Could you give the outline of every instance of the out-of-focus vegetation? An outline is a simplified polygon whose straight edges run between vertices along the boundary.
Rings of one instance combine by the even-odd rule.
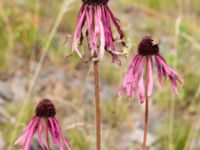
[[[7,101],[0,95],[0,149],[8,149],[13,150],[17,149],[13,144],[14,140],[19,136],[24,127],[34,114],[34,109],[36,104],[40,98],[48,98],[53,99],[57,109],[57,116],[61,123],[63,130],[71,142],[72,150],[94,150],[95,146],[94,105],[94,95],[93,80],[91,64],[83,64],[76,55],[66,59],[66,57],[71,51],[72,36],[75,28],[76,20],[76,16],[81,4],[80,0],[59,0],[55,1],[49,0],[0,0],[0,82],[4,83],[13,94],[14,96]],[[161,52],[168,61],[185,79],[185,86],[181,88],[179,97],[174,97],[168,80],[163,88],[155,87],[153,96],[151,99],[149,132],[151,141],[149,145],[151,150],[196,150],[200,149],[200,137],[199,133],[200,123],[199,101],[200,95],[200,59],[200,0],[110,0],[109,5],[115,14],[121,21],[124,30],[125,30],[128,43],[131,47],[128,58],[123,58],[123,65],[119,66],[112,64],[110,56],[106,56],[100,64],[101,92],[102,132],[102,150],[136,150],[140,148],[142,137],[143,122],[144,106],[140,104],[137,96],[134,101],[125,97],[118,99],[115,96],[115,92],[137,48],[137,44],[142,37],[146,35],[151,35],[161,39]],[[155,74],[155,82],[158,81]],[[68,37],[65,44],[66,36]]]

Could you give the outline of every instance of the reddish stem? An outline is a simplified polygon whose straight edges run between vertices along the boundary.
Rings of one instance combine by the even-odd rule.
[[[99,79],[98,66],[98,62],[94,62],[94,72],[95,88],[95,94],[96,110],[96,150],[100,150],[101,133],[99,132],[101,132],[100,128],[101,130],[100,121],[100,105],[99,90]]]
[[[148,90],[149,80],[149,73],[148,75],[149,69],[149,58],[150,57],[146,56],[146,80],[145,95],[146,99],[145,104],[145,113],[144,128],[144,137],[143,141],[142,150],[146,150],[147,135],[148,129],[148,120],[149,104]]]

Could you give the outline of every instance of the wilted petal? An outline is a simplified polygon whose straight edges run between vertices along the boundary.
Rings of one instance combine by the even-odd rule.
[[[145,96],[145,92],[144,79],[144,67],[146,61],[142,62],[142,64],[143,66],[142,66],[140,78],[139,83],[139,94],[141,102],[142,104],[144,102]]]
[[[48,136],[48,124],[47,120],[44,120],[43,124],[44,122],[44,138],[46,141],[46,147],[50,146],[49,145],[49,143],[48,139],[49,141]]]
[[[52,119],[54,124],[56,136],[58,137],[56,137],[57,141],[57,145],[59,146],[59,150],[64,150],[63,143],[61,135],[60,127],[56,119],[54,118]]]
[[[78,48],[78,44],[80,39],[82,35],[82,29],[84,25],[86,16],[86,11],[87,9],[86,8],[88,7],[84,7],[84,8],[79,15],[77,23],[77,25],[74,36],[73,43],[72,51],[76,51],[76,52],[79,56],[80,57],[82,58],[82,56]]]
[[[102,20],[99,20],[100,32],[101,36],[100,37],[100,46],[99,59],[98,57],[99,60],[103,58],[105,51],[105,38],[103,25],[101,21]],[[99,14],[100,16],[100,11]]]
[[[24,145],[26,138],[29,133],[31,128],[33,125],[35,118],[34,116],[32,119],[24,130],[22,134],[17,140],[15,143],[15,145]]]
[[[98,61],[102,59],[104,55],[105,51],[109,52],[112,56],[114,62],[120,65],[121,65],[121,62],[118,56],[120,55],[124,55],[124,53],[116,52],[114,42],[115,42],[112,31],[111,22],[112,22],[117,29],[118,33],[119,33],[122,45],[125,46],[125,42],[123,41],[124,35],[124,34],[120,26],[120,23],[118,19],[114,17],[114,16],[111,11],[107,5],[108,4],[101,3],[103,4],[93,1],[95,2],[86,1],[88,2],[83,2],[83,4],[80,11],[79,12],[76,30],[75,31],[72,48],[82,59],[82,56],[78,48],[79,42],[82,41],[83,37],[82,31],[84,26],[85,22],[87,23],[86,30],[86,34],[90,51],[91,53],[91,57],[89,58],[93,58],[93,61]]]
[[[121,61],[117,55],[115,54],[113,54],[111,53],[113,59],[113,63],[115,63],[119,65],[121,65]]]
[[[156,66],[158,74],[159,85],[162,85],[163,71],[162,66],[157,58],[155,57]]]
[[[131,64],[129,66],[127,73],[126,73],[123,81],[119,88],[118,88],[116,96],[120,96],[122,92],[125,92],[127,87],[126,88],[127,84],[127,83],[131,77],[131,75],[133,72],[133,67],[135,66],[133,66],[137,61],[140,57],[139,55],[136,55],[133,59]]]
[[[35,118],[35,119],[31,128],[30,129],[29,133],[26,138],[26,140],[23,147],[24,150],[30,150],[31,142],[34,135],[36,131],[38,124],[40,120],[39,118]]]
[[[101,14],[101,9],[99,8],[97,8],[97,13],[96,11],[97,15],[96,13],[98,20],[97,19],[98,23],[97,21],[99,29],[100,35],[100,48],[99,52],[98,57],[94,58],[94,61],[98,61],[102,59],[104,55],[105,51],[105,41],[104,28],[100,18],[102,17]]]
[[[54,124],[51,118],[50,120],[49,118],[48,123],[49,121],[48,127],[49,125],[49,130],[52,136],[53,142],[55,145],[56,143],[56,136],[54,136],[55,134],[55,129]]]
[[[178,89],[176,79],[170,76],[169,77],[171,82],[172,88],[175,94],[178,95]]]
[[[117,92],[117,96],[121,96],[119,95],[123,92],[126,92],[127,96],[132,97],[133,97],[136,90],[137,85],[138,81],[138,76],[140,69],[140,67],[142,63],[143,57],[139,55],[136,55],[133,59],[133,60],[130,66],[129,67],[128,72],[126,74],[121,86],[119,88]]]
[[[93,10],[91,9],[89,9],[86,13],[87,26],[88,36],[88,42],[90,46],[91,50],[91,55],[93,56],[95,53],[94,37],[93,26],[93,21],[92,23],[93,20],[91,16],[93,16]]]
[[[15,143],[15,145],[21,145],[24,149],[25,150],[29,150],[30,145],[32,138],[34,134],[39,120],[38,117],[33,117],[29,124],[28,125],[23,133],[20,137]]]
[[[69,142],[66,137],[63,137],[63,140],[68,150],[71,150]]]
[[[70,150],[70,145],[68,141],[62,134],[61,129],[59,123],[55,117],[52,117],[54,118],[50,118],[52,119],[48,121],[50,122],[49,124],[50,128],[49,126],[50,132],[51,134],[55,144],[59,147],[59,150],[64,150],[64,145],[66,146],[68,150]]]
[[[98,7],[94,7],[94,20],[93,18],[94,22],[94,33],[93,42],[95,50],[95,53],[97,53],[98,41],[100,33],[99,20],[100,19],[98,15],[97,8]]]
[[[141,70],[144,68],[141,68],[142,63],[143,65],[144,57],[141,56],[139,57],[137,62],[135,62],[135,68],[134,69],[136,70],[133,70],[132,75],[130,80],[131,84],[131,97],[134,97],[135,93],[136,89],[137,91],[138,82],[138,78],[140,71]]]
[[[114,50],[113,36],[112,33],[111,25],[110,18],[111,20],[110,13],[107,12],[105,6],[101,6],[102,10],[102,21],[104,26],[105,38],[105,45],[106,49],[110,49]]]
[[[114,24],[117,29],[120,36],[120,39],[123,39],[124,37],[124,33],[121,28],[120,21],[115,17],[107,5],[107,10],[109,11],[111,18]]]
[[[42,149],[44,150],[45,148],[44,143],[43,145],[41,134],[42,136],[42,119],[41,119],[38,125],[38,141]]]
[[[161,55],[160,55],[156,56],[156,57],[160,63],[163,67],[163,72],[165,72],[168,76],[171,81],[171,83],[173,90],[175,94],[178,94],[177,85],[177,81],[181,84],[183,84],[183,80],[181,76],[178,74],[170,67],[168,65],[164,59]]]
[[[148,96],[151,96],[152,95],[153,87],[153,81],[154,83],[153,79],[154,81],[153,76],[153,67],[152,56],[149,56],[148,62],[149,60],[148,65],[148,72],[149,76],[148,74],[149,78],[148,89]]]

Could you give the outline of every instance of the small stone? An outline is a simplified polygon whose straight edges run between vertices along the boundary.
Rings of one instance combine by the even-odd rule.
[[[14,99],[14,95],[12,91],[10,89],[4,82],[0,81],[0,97],[4,99],[4,100],[11,101]]]
[[[141,129],[139,128],[135,130],[131,133],[131,138],[133,142],[140,143],[142,144],[143,140],[144,131]],[[147,143],[147,147],[151,147],[154,143],[155,142],[155,138],[151,133],[147,133],[147,140],[148,138]]]

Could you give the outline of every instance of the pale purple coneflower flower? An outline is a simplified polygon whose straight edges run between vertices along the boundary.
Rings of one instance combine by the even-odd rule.
[[[44,150],[48,149],[49,145],[48,132],[49,130],[54,144],[56,144],[59,149],[60,150],[64,150],[65,145],[67,149],[70,150],[70,145],[68,141],[64,136],[62,133],[59,123],[55,117],[56,113],[55,107],[51,101],[47,99],[44,99],[37,105],[36,110],[36,114],[29,123],[25,129],[23,133],[15,143],[15,145],[19,145],[22,146],[23,150],[30,150],[31,142],[35,133],[37,132],[39,145]],[[43,143],[43,140],[44,137],[45,143]],[[42,139],[42,134],[43,132],[43,137]]]
[[[160,55],[158,43],[155,43],[155,39],[154,41],[150,36],[147,36],[143,38],[138,47],[138,52],[132,61],[122,83],[119,88],[117,92],[117,96],[120,96],[122,92],[126,92],[127,96],[130,97],[134,97],[135,95],[136,90],[138,89],[141,102],[142,103],[144,102],[145,96],[145,80],[144,82],[145,67],[148,60],[148,72],[149,82],[147,92],[149,97],[150,96],[151,96],[153,89],[154,80],[153,77],[153,57],[155,60],[155,62],[158,74],[158,77],[160,85],[162,85],[162,82],[163,78],[168,76],[171,82],[172,88],[175,94],[178,94],[177,83],[178,82],[183,85],[183,80],[181,76],[174,71],[167,63],[164,58]]]
[[[79,50],[78,46],[81,45],[84,37],[83,32],[84,24],[86,27],[86,32],[85,34],[87,38],[91,54],[91,58],[92,57],[94,61],[98,61],[102,59],[106,50],[108,52],[112,55],[113,59],[113,63],[114,62],[118,64],[122,64],[118,56],[124,54],[116,51],[114,43],[116,39],[115,40],[113,36],[111,23],[113,23],[116,28],[118,32],[120,37],[119,39],[124,47],[125,45],[124,38],[124,34],[120,26],[120,22],[113,14],[107,4],[109,0],[82,0],[83,3],[79,12],[77,20],[77,24],[74,36],[73,43],[72,51],[74,52],[74,51],[78,54],[81,59],[82,55]]]

